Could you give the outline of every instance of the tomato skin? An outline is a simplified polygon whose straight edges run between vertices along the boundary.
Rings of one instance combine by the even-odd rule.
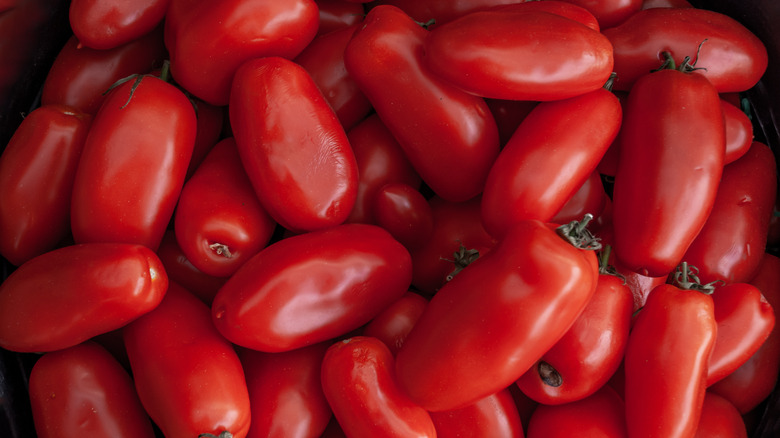
[[[117,0],[75,0],[71,2],[68,10],[70,27],[81,45],[99,50],[106,50],[111,49],[134,40],[150,32],[161,23],[168,7],[169,0],[147,0],[128,2]]]
[[[177,83],[196,96],[213,105],[221,106],[229,103],[232,79],[237,69],[246,61],[256,58],[276,56],[291,59],[298,55],[315,37],[319,20],[317,5],[313,0],[294,0],[281,2],[265,0],[232,0],[215,2],[208,0],[169,0],[170,4],[165,21],[165,45],[170,53],[171,72]]]
[[[162,29],[158,28],[148,34],[126,44],[108,50],[99,50],[78,46],[79,42],[75,36],[69,38],[55,59],[44,81],[41,99],[42,105],[63,104],[94,115],[106,98],[103,94],[117,81],[133,74],[145,74],[160,66],[166,56],[165,47],[163,43]]]
[[[644,0],[642,5],[642,9],[659,8],[692,8],[693,6],[688,1],[684,0]]]
[[[498,126],[501,148],[503,148],[522,121],[538,103],[533,101],[516,101],[500,99],[485,99],[486,102]]]
[[[357,336],[335,343],[327,350],[322,365],[321,378],[324,392],[336,418],[347,437],[436,437],[436,431],[429,414],[422,408],[411,401],[400,389],[393,374],[394,359],[387,346],[379,339],[363,336]]]
[[[70,347],[95,336],[121,327],[155,308],[166,293],[168,279],[158,257],[146,247],[129,244],[83,244],[60,248],[33,258],[16,269],[0,286],[0,347],[19,352],[45,352]]]
[[[227,279],[208,275],[197,269],[189,260],[178,245],[174,230],[167,230],[157,251],[158,258],[159,257],[170,280],[182,286],[195,295],[205,303],[210,305],[219,288],[225,283]]]
[[[612,0],[608,1],[600,0],[562,0],[579,6],[584,8],[590,12],[596,17],[601,28],[609,28],[620,24],[637,12],[642,9],[643,0]]]
[[[334,226],[345,221],[355,203],[357,187],[357,165],[345,132],[334,113],[306,70],[291,61],[278,57],[269,57],[249,60],[239,68],[234,78],[229,110],[230,120],[237,145],[245,169],[261,203],[276,222],[294,232],[308,231]]]
[[[365,14],[364,5],[344,0],[316,0],[319,14],[319,23],[317,35],[323,35],[336,30],[354,25],[360,22]]]
[[[218,277],[227,277],[233,274],[241,265],[267,245],[277,225],[262,207],[244,170],[234,138],[230,137],[218,142],[182,189],[174,217],[174,225],[177,241],[183,252],[193,265],[205,274]]]
[[[746,155],[724,167],[712,210],[703,227],[686,251],[684,258],[689,264],[698,267],[700,280],[705,283],[720,280],[730,283],[740,283],[748,281],[752,278],[763,256],[777,189],[777,177],[773,151],[762,143],[755,141]]]
[[[528,423],[527,438],[563,438],[575,436],[592,437],[624,438],[628,437],[626,422],[624,403],[621,397],[609,386],[604,386],[593,394],[581,400],[560,405],[546,405],[540,404],[533,412]]]
[[[220,335],[211,323],[208,307],[179,285],[171,282],[166,296],[157,308],[125,327],[123,334],[136,390],[145,409],[166,437],[193,437],[203,433],[218,435],[225,430],[231,432],[233,437],[242,438],[246,436],[250,422],[249,398],[242,365],[232,345]]]
[[[518,12],[498,10],[473,12],[432,30],[424,45],[426,68],[457,88],[479,96],[500,99],[546,101],[570,98],[602,88],[612,72],[612,53],[610,41],[599,32],[577,22],[555,14],[534,11]]]
[[[724,14],[700,8],[649,8],[638,12],[618,26],[603,30],[603,34],[611,41],[614,51],[614,70],[619,78],[614,85],[615,90],[630,90],[637,79],[659,66],[660,51],[669,51],[677,63],[681,63],[686,55],[696,60],[696,67],[704,68],[698,72],[705,76],[720,93],[744,91],[754,86],[766,70],[768,62],[767,51],[762,42],[739,22]]]
[[[506,12],[513,11],[521,12],[526,11],[546,12],[561,16],[578,22],[598,32],[600,28],[599,24],[595,16],[589,11],[581,6],[577,5],[572,2],[552,0],[546,0],[541,2],[535,1],[527,1],[523,2],[497,6],[490,9],[498,10]]]
[[[470,405],[460,409],[449,411],[431,412],[430,416],[436,428],[438,438],[471,436],[469,437],[523,438],[524,434],[520,416],[513,397],[509,389],[504,389],[494,394],[486,397]]]
[[[633,309],[633,295],[621,278],[610,274],[600,274],[594,294],[580,315],[562,338],[542,356],[540,360],[518,380],[517,384],[526,395],[543,404],[551,405],[567,403],[582,399],[594,393],[604,386],[620,365],[628,338]],[[550,384],[542,374],[543,362],[552,367],[562,380],[558,385]]]
[[[274,352],[286,351],[341,336],[363,325],[406,292],[411,281],[411,261],[407,250],[384,230],[377,226],[360,224],[348,224],[286,238],[267,247],[245,263],[218,292],[212,304],[213,321],[221,333],[233,343],[259,351]]]
[[[606,192],[599,172],[595,169],[580,187],[566,202],[550,221],[554,223],[568,223],[574,220],[578,220],[588,213],[597,218],[601,215],[606,206],[608,196]]]
[[[496,246],[465,268],[435,294],[397,354],[396,371],[401,387],[414,401],[430,411],[452,410],[465,406],[511,385],[563,336],[593,295],[598,274],[594,252],[577,249],[559,236],[547,225],[539,221],[527,220],[514,225]]]
[[[382,187],[376,194],[373,201],[373,215],[378,225],[386,229],[393,237],[404,245],[410,251],[422,245],[433,230],[433,213],[425,197],[417,189],[402,183],[389,183]]]
[[[94,342],[86,342],[66,349],[47,353],[38,359],[32,369],[29,379],[30,402],[38,438],[98,436],[109,436],[119,438],[152,437],[154,433],[151,423],[139,400],[129,374],[109,352]]]
[[[648,74],[637,81],[627,99],[621,131],[621,148],[613,191],[613,208],[614,248],[623,265],[639,274],[656,277],[669,274],[681,261],[686,251],[702,228],[713,207],[722,172],[725,147],[725,131],[719,96],[714,88],[705,77],[695,72],[690,74],[668,69]]]
[[[395,356],[405,340],[408,334],[428,304],[428,300],[415,292],[409,291],[402,295],[402,297],[386,307],[382,312],[377,315],[363,328],[362,335],[377,338],[386,344],[391,353]]]
[[[55,248],[58,244],[70,235],[70,197],[78,163],[92,118],[88,115],[62,105],[46,105],[33,110],[19,125],[0,157],[0,254],[15,266]]]
[[[752,123],[749,117],[737,106],[722,98],[721,103],[724,116],[724,120],[726,131],[726,148],[724,160],[724,164],[734,162],[748,151],[753,143],[754,135]]]
[[[691,437],[695,433],[699,420],[706,388],[705,384],[708,360],[715,342],[717,328],[712,297],[698,291],[681,289],[669,283],[653,289],[634,323],[625,353],[625,399],[627,424],[630,436],[677,437]]]
[[[443,198],[456,202],[470,199],[481,193],[488,171],[499,151],[498,128],[484,100],[446,84],[423,65],[423,45],[429,33],[398,8],[387,5],[379,5],[370,10],[362,25],[347,46],[344,59],[347,70],[372,104],[377,113],[397,140],[407,157],[421,177],[434,192]]]
[[[333,414],[323,392],[320,375],[322,361],[330,343],[321,343],[286,352],[278,353],[266,353],[240,348],[239,355],[245,372],[249,394],[252,419],[247,437],[268,437],[315,438],[321,435]]]
[[[197,116],[196,137],[191,158],[187,169],[186,180],[190,178],[198,166],[209,152],[222,137],[222,133],[225,123],[225,108],[211,105],[193,97],[197,111]]]
[[[739,411],[726,399],[708,390],[705,395],[700,421],[694,438],[747,438],[748,436],[746,425]]]
[[[500,237],[515,222],[526,219],[550,221],[555,215],[595,171],[599,161],[618,133],[622,118],[621,106],[616,97],[604,88],[564,100],[539,103],[523,121],[503,149],[489,172],[482,197],[482,219],[486,230],[495,237]]]
[[[132,80],[115,88],[96,115],[90,128],[76,173],[71,204],[71,227],[76,243],[97,242],[113,242],[140,243],[156,251],[171,218],[182,187],[193,148],[197,122],[193,107],[183,92],[158,78],[144,75],[131,97]]]
[[[398,7],[410,16],[416,21],[425,23],[432,19],[436,21],[430,28],[446,23],[455,19],[468,13],[491,8],[502,5],[517,3],[517,0],[474,0],[462,1],[440,0],[376,0],[370,5],[392,5]]]

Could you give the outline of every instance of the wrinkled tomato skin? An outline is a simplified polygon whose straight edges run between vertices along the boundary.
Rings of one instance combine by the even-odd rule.
[[[394,359],[386,345],[378,339],[364,336],[357,336],[335,343],[328,349],[322,364],[321,377],[324,393],[333,411],[335,417],[348,437],[436,437],[436,430],[428,412],[410,400],[399,387],[393,373]]]
[[[355,203],[358,181],[356,161],[345,132],[334,113],[310,76],[303,67],[281,57],[254,58],[241,66],[236,73],[230,100],[229,115],[235,140],[246,172],[262,205],[277,223],[294,232],[310,231],[338,225],[345,221]]]
[[[480,193],[489,170],[499,151],[498,129],[486,103],[481,98],[468,94],[445,83],[423,65],[423,45],[429,33],[404,12],[394,6],[380,5],[372,8],[345,49],[344,60],[348,72],[372,104],[376,112],[402,147],[405,154],[424,182],[439,196],[455,202],[469,200]]]
[[[400,298],[393,303],[389,305],[380,313],[376,316],[363,328],[362,335],[367,336],[374,337],[385,343],[390,351],[395,356],[413,327],[427,305],[429,301],[416,292],[408,291]]]
[[[524,433],[519,412],[512,395],[509,389],[503,389],[495,394],[485,397],[470,405],[460,409],[449,411],[431,412],[430,415],[436,428],[438,438],[469,436],[504,437],[511,437],[522,438]]]
[[[433,213],[428,202],[420,191],[408,185],[400,183],[385,184],[376,194],[372,206],[373,215],[378,225],[384,228],[410,251],[422,245],[425,240],[433,232]]]
[[[70,26],[81,45],[99,50],[108,50],[135,40],[150,32],[162,22],[170,0],[144,0],[129,2],[117,0],[72,0],[68,9]]]
[[[319,23],[317,35],[322,35],[342,28],[351,26],[360,22],[365,14],[364,5],[346,0],[316,0],[319,14]]]
[[[604,386],[592,395],[578,401],[560,405],[546,405],[540,404],[531,415],[527,430],[526,438],[566,438],[576,436],[595,436],[613,438],[628,438],[626,422],[624,403],[621,397],[609,386]]]
[[[222,334],[235,344],[260,351],[273,352],[286,351],[341,336],[365,324],[408,290],[411,278],[411,261],[407,250],[386,231],[377,226],[360,224],[348,224],[285,238],[267,247],[245,263],[218,292],[212,305],[214,323]]]
[[[95,242],[113,242],[140,243],[156,251],[172,216],[181,190],[195,141],[197,121],[193,107],[183,92],[172,85],[152,76],[143,76],[131,94],[131,90],[136,80],[126,82],[114,89],[96,115],[90,128],[76,173],[71,202],[71,226],[76,243]]]
[[[62,105],[48,105],[36,108],[23,120],[0,156],[0,254],[15,266],[55,248],[61,242],[70,236],[70,197],[78,163],[92,118],[86,114]]]
[[[700,421],[694,438],[747,438],[748,436],[746,425],[740,413],[733,404],[726,399],[712,392],[708,391],[705,395]]]
[[[46,352],[74,346],[93,337],[119,328],[157,307],[167,291],[168,278],[158,257],[149,249],[141,245],[98,243],[68,246],[45,253],[28,261],[11,273],[0,286],[0,347],[17,352]]]
[[[242,365],[233,345],[223,338],[210,322],[209,308],[193,295],[175,283],[170,283],[166,296],[158,307],[124,328],[123,336],[137,393],[146,411],[165,436],[196,436],[207,433],[217,436],[227,430],[236,438],[245,438],[250,422],[249,397]]]
[[[598,275],[596,258],[592,251],[580,250],[571,245],[546,224],[531,220],[520,222],[510,229],[501,241],[485,255],[470,264],[436,293],[415,325],[397,355],[396,371],[401,387],[414,401],[430,411],[452,410],[466,406],[511,385],[563,336],[593,295]]]
[[[87,342],[63,350],[47,353],[38,359],[32,369],[29,379],[30,402],[38,438],[96,436],[109,436],[119,438],[152,437],[154,433],[151,423],[139,400],[129,374],[109,352],[94,342]]]

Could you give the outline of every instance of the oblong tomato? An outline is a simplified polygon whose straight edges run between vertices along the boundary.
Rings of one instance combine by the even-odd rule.
[[[597,19],[600,27],[604,29],[618,25],[643,8],[643,0],[561,0],[584,8],[593,14]]]
[[[182,286],[206,303],[210,305],[219,288],[224,284],[227,279],[223,277],[216,277],[208,275],[199,270],[190,262],[177,243],[174,229],[168,229],[164,235],[161,243],[157,250],[157,254],[161,261],[168,275],[170,281],[174,282]]]
[[[224,336],[235,344],[256,350],[270,352],[286,351],[337,337],[363,325],[407,291],[411,280],[411,260],[407,250],[386,231],[377,226],[361,224],[346,224],[286,238],[266,247],[241,267],[218,292],[212,304],[213,322]]]
[[[737,106],[722,98],[721,103],[724,116],[724,120],[726,131],[726,150],[724,160],[725,164],[731,163],[747,153],[753,143],[754,137],[752,122],[745,112],[744,112]]]
[[[545,405],[541,404],[532,412],[527,428],[527,438],[564,438],[576,436],[596,436],[608,438],[627,438],[627,432],[624,402],[618,393],[606,384],[599,391],[581,400],[560,405]]]
[[[477,437],[481,436],[498,438],[523,437],[524,433],[519,412],[509,388],[507,388],[463,408],[450,411],[431,412],[430,415],[435,425],[438,438],[470,436]]]
[[[87,47],[99,50],[107,50],[132,41],[151,31],[161,23],[168,8],[169,0],[145,0],[129,2],[118,0],[75,0],[70,2],[68,12],[70,26],[79,43]]]
[[[373,215],[378,225],[384,228],[408,249],[412,250],[422,245],[433,230],[433,214],[429,204],[421,192],[408,185],[401,183],[390,183],[379,189],[373,200]]]
[[[18,268],[0,284],[0,346],[9,350],[23,352],[46,352],[73,346],[93,337],[122,327],[158,306],[167,290],[168,278],[158,257],[149,249],[140,245],[126,244],[94,243],[68,246],[45,253],[28,261]]]
[[[400,348],[429,301],[417,293],[412,291],[408,291],[400,298],[386,307],[383,311],[376,316],[363,328],[362,335],[374,337],[385,343],[394,356]]]
[[[723,397],[708,390],[705,395],[699,425],[693,438],[748,438],[747,428],[743,417],[733,404]]]

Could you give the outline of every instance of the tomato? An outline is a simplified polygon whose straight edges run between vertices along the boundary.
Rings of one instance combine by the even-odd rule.
[[[432,22],[430,27],[446,23],[468,13],[501,5],[517,3],[517,0],[472,0],[462,1],[440,0],[377,0],[369,4],[370,8],[379,5],[392,5],[397,7],[413,18],[416,22],[425,23]]]
[[[707,78],[696,72],[688,73],[672,69],[664,69],[646,75],[635,84],[624,105],[624,117],[621,129],[621,146],[613,192],[614,248],[623,265],[640,274],[654,277],[668,275],[682,260],[683,256],[703,226],[713,207],[722,172],[725,149],[725,131],[719,95]]]
[[[177,83],[196,96],[209,103],[219,106],[229,104],[232,81],[237,69],[246,61],[256,58],[275,56],[291,59],[298,55],[315,37],[319,21],[317,5],[313,0],[270,1],[266,0],[231,0],[215,2],[208,0],[170,0],[165,22],[165,44],[170,54],[172,74]]]
[[[766,340],[775,326],[775,315],[774,310],[758,288],[747,283],[734,283],[716,288],[712,296],[715,308],[715,317],[718,324],[717,337],[708,365],[707,386],[711,385],[734,371],[753,355]]]
[[[649,71],[658,67],[661,52],[670,52],[676,62],[681,63],[686,55],[694,59],[699,73],[706,77],[719,92],[737,92],[746,90],[754,86],[764,73],[768,63],[767,51],[762,42],[742,24],[725,14],[699,8],[650,8],[638,12],[618,26],[603,30],[603,34],[611,41],[614,51],[614,70],[619,78],[615,84],[615,90],[629,90],[638,79]]]
[[[294,232],[309,231],[333,226],[345,221],[355,203],[357,187],[357,164],[344,130],[333,111],[306,70],[291,61],[278,57],[252,59],[239,68],[234,78],[229,107],[230,122],[244,167],[262,205],[275,221]]]
[[[260,438],[311,437],[320,437],[332,416],[332,412],[323,392],[320,375],[322,361],[329,344],[321,343],[287,352],[277,353],[264,353],[246,349],[240,349],[239,354],[245,373],[249,393],[252,418],[247,436]]]
[[[642,9],[659,8],[692,8],[693,6],[688,1],[684,0],[644,0],[642,5]]]
[[[347,437],[436,437],[436,431],[429,414],[421,407],[413,403],[399,388],[393,373],[394,359],[387,346],[376,338],[357,336],[333,344],[327,351],[322,364],[321,377],[323,390],[337,420]]]
[[[372,211],[377,224],[384,228],[410,251],[421,246],[433,231],[433,215],[432,210],[428,202],[420,191],[408,185],[401,183],[389,183],[384,186],[375,194],[372,206]]]
[[[379,117],[373,113],[347,132],[348,139],[356,159],[358,170],[358,184],[356,200],[352,210],[346,221],[350,223],[375,223],[372,205],[374,196],[379,189],[386,184],[396,182],[406,184],[412,187],[419,188],[421,184],[421,179],[409,162],[400,146]]]
[[[351,26],[360,22],[365,14],[364,5],[346,0],[315,0],[318,7],[319,17],[319,24],[317,34],[322,35],[341,28]]]
[[[567,99],[539,103],[523,121],[503,149],[489,172],[482,197],[482,218],[486,231],[498,238],[517,221],[528,219],[549,221],[590,177],[620,128],[622,116],[620,103],[612,93],[602,87],[594,91]]]
[[[199,298],[205,303],[210,305],[219,288],[225,283],[226,278],[215,277],[205,274],[197,269],[187,258],[180,248],[176,239],[174,229],[166,230],[157,252],[158,257],[159,257],[170,280],[184,287]]]
[[[45,105],[34,110],[23,120],[0,156],[0,207],[0,254],[15,266],[52,249],[70,236],[70,197],[78,163],[92,118],[88,115],[62,105]]]
[[[474,12],[433,29],[424,44],[424,64],[435,74],[456,87],[479,96],[501,99],[550,101],[569,98],[600,89],[609,78],[612,71],[612,52],[609,40],[597,31],[567,18],[545,12],[512,12],[500,10]]]
[[[135,1],[130,3],[118,0],[72,0],[68,9],[70,28],[81,45],[95,49],[104,50],[111,49],[134,40],[150,32],[162,22],[169,4],[169,0],[149,0]]]
[[[506,12],[514,11],[521,12],[535,11],[540,12],[546,12],[561,16],[579,22],[596,31],[600,31],[600,27],[596,17],[588,10],[571,2],[552,0],[547,0],[543,1],[528,1],[496,6],[490,10],[498,10]]]
[[[752,122],[745,112],[738,107],[722,98],[721,103],[724,116],[724,120],[726,132],[726,148],[724,160],[725,164],[731,163],[747,153],[753,143],[754,136]]]
[[[777,187],[777,176],[774,156],[771,149],[762,143],[754,142],[747,154],[724,167],[713,208],[703,227],[691,244],[684,256],[685,261],[699,269],[699,278],[704,282],[720,280],[730,283],[740,283],[748,281],[752,278],[762,258],[766,243]]]
[[[95,114],[106,98],[104,94],[115,82],[134,74],[145,74],[161,66],[166,56],[161,27],[144,36],[120,46],[111,49],[99,50],[79,46],[79,40],[74,36],[70,37],[58,54],[47,74],[43,86],[41,101],[42,105],[61,104],[69,106],[89,114]]]
[[[562,0],[582,7],[588,10],[596,17],[601,28],[609,28],[620,24],[640,10],[643,4],[643,0],[611,0],[607,1],[601,0]]]
[[[121,327],[155,308],[166,293],[168,278],[157,256],[149,249],[139,245],[106,243],[73,245],[50,251],[26,262],[10,274],[0,285],[0,347],[17,352],[46,352],[74,346],[95,336]]]
[[[344,65],[344,50],[360,24],[355,24],[315,38],[294,60],[308,72],[336,114],[345,130],[348,130],[368,115],[372,108],[371,104],[355,82],[348,74]]]
[[[533,101],[518,101],[499,99],[485,99],[487,105],[496,121],[499,132],[500,142],[501,147],[503,148],[522,121],[538,103]]]
[[[234,274],[218,292],[212,304],[213,320],[220,332],[233,343],[259,351],[276,352],[294,349],[340,336],[365,324],[407,291],[411,278],[411,261],[407,250],[384,230],[377,226],[360,224],[347,224],[286,238],[267,247],[249,260]]]
[[[140,76],[120,85],[112,91],[93,120],[76,173],[71,204],[71,226],[75,242],[113,242],[140,243],[156,251],[171,218],[182,187],[193,148],[196,131],[196,117],[192,106],[182,91],[154,76]]]
[[[708,390],[705,395],[700,421],[694,438],[747,438],[748,435],[745,423],[739,411],[726,399]]]
[[[659,286],[650,293],[645,305],[636,317],[625,352],[625,398],[627,426],[630,436],[685,437],[693,436],[699,423],[706,388],[707,364],[715,342],[717,329],[712,297],[701,291],[688,289],[683,284],[690,280],[687,276],[687,266],[683,265],[680,269],[680,286],[669,284]]]
[[[29,377],[30,402],[38,438],[61,437],[109,436],[120,438],[150,437],[154,434],[151,423],[138,398],[130,376],[109,352],[94,342],[87,342],[65,349],[44,354],[35,363]]]
[[[157,308],[125,327],[123,335],[138,396],[146,411],[165,436],[195,437],[205,433],[216,435],[228,430],[235,438],[245,438],[250,422],[249,397],[242,365],[232,345],[222,337],[211,323],[208,307],[179,285],[172,282],[163,300]]]
[[[344,60],[347,71],[367,97],[382,120],[401,146],[405,154],[424,182],[440,197],[456,202],[468,200],[481,192],[489,169],[498,153],[499,143],[497,126],[484,100],[452,87],[437,77],[423,65],[423,45],[429,33],[401,10],[393,6],[381,5],[370,10],[362,25],[347,45]]]
[[[469,405],[512,384],[561,338],[583,310],[595,291],[598,265],[593,251],[578,249],[541,221],[528,220],[519,222],[511,228],[495,247],[462,270],[436,293],[413,328],[397,355],[396,371],[401,388],[417,403],[430,411],[452,410]]]
[[[225,114],[226,114],[224,107],[219,107],[211,105],[198,99],[193,98],[195,108],[196,108],[197,117],[196,136],[193,151],[187,171],[186,179],[189,179],[208,153],[221,138],[224,125]]]
[[[402,295],[399,299],[389,305],[377,315],[363,328],[362,335],[377,338],[386,344],[391,353],[395,356],[409,333],[427,305],[429,301],[417,293],[409,291]]]
[[[515,438],[524,436],[520,415],[516,406],[512,395],[509,389],[504,389],[494,394],[486,397],[466,407],[450,411],[431,412],[430,416],[436,428],[437,438],[471,436],[476,437]]]
[[[517,384],[526,395],[543,404],[561,404],[580,400],[594,393],[605,384],[615,372],[622,361],[628,337],[633,308],[633,295],[620,277],[607,273],[605,266],[599,276],[594,294],[582,312],[562,338],[553,346],[518,380]]]
[[[177,241],[182,251],[193,265],[205,274],[220,277],[229,277],[244,263],[267,245],[277,225],[260,204],[250,181],[244,170],[234,139],[229,137],[219,142],[211,151],[182,189],[175,214],[174,225]]]
[[[560,405],[539,405],[531,415],[528,427],[527,438],[561,438],[577,436],[596,436],[608,438],[624,438],[628,436],[623,401],[617,393],[609,386],[604,386],[595,393],[581,400]]]
[[[595,217],[599,217],[605,209],[608,197],[604,187],[600,173],[595,169],[591,174],[579,188],[566,202],[560,210],[552,217],[551,222],[556,223],[567,223],[582,217],[589,212]]]

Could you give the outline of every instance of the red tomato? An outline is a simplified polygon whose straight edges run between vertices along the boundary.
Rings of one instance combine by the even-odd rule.
[[[62,350],[46,353],[35,362],[29,377],[29,394],[36,432],[39,438],[99,436],[122,438],[153,437],[154,433],[151,423],[138,398],[130,376],[111,354],[96,343],[87,342]]]
[[[369,4],[369,6],[385,4],[396,6],[412,17],[415,20],[422,23],[427,23],[433,19],[432,27],[448,22],[468,13],[489,8],[500,5],[517,3],[518,0],[468,0],[464,1],[440,0],[377,0]]]
[[[686,0],[644,0],[642,5],[642,9],[659,8],[692,8],[693,6]]]
[[[699,8],[650,8],[638,12],[620,25],[603,31],[604,35],[611,41],[614,51],[614,70],[619,78],[615,84],[615,90],[630,90],[637,79],[658,66],[662,51],[670,52],[676,62],[681,63],[684,57],[689,56],[694,60],[700,74],[704,75],[719,92],[737,92],[747,90],[756,84],[766,70],[768,62],[767,51],[762,42],[743,25],[725,14]]]
[[[541,221],[518,221],[496,246],[464,269],[438,291],[416,323],[397,355],[396,371],[401,387],[414,401],[430,411],[452,410],[466,406],[511,385],[562,337],[582,311],[594,292],[598,275],[598,264],[592,251],[578,249]]]
[[[721,98],[721,103],[724,116],[724,120],[726,132],[726,148],[724,160],[725,164],[731,163],[747,153],[753,143],[754,136],[752,122],[745,112],[735,105],[730,103],[725,99]]]
[[[322,362],[329,343],[321,343],[287,352],[277,353],[264,353],[246,349],[240,349],[239,354],[245,373],[249,393],[252,416],[248,437],[265,438],[311,438],[320,437],[331,418],[332,412],[323,392],[320,375]]]
[[[348,131],[347,135],[356,159],[358,170],[358,186],[355,204],[347,220],[350,223],[375,223],[372,210],[373,199],[377,191],[386,184],[395,182],[403,183],[416,188],[420,187],[421,181],[419,176],[409,162],[400,146],[382,121],[376,114],[372,114]]]
[[[704,283],[720,280],[730,283],[740,283],[748,281],[753,277],[763,256],[777,189],[777,177],[775,160],[771,149],[762,143],[755,142],[744,156],[724,167],[713,208],[704,225],[685,253],[684,260],[699,269],[699,277]]]
[[[357,165],[345,132],[334,113],[310,76],[301,66],[281,57],[269,57],[250,60],[239,68],[233,81],[229,111],[232,128],[243,164],[261,203],[272,217],[282,226],[295,232],[308,231],[329,227],[345,221],[355,202],[357,187]]]
[[[377,113],[400,144],[409,160],[422,178],[433,191],[443,198],[456,202],[471,199],[481,192],[488,172],[499,151],[498,129],[484,100],[452,87],[437,77],[423,65],[423,48],[428,32],[401,10],[393,6],[381,5],[371,9],[360,28],[347,46],[344,60],[348,72],[371,102]]]
[[[231,91],[231,83],[236,70],[246,61],[256,58],[275,56],[291,59],[298,55],[315,37],[319,21],[317,5],[313,0],[272,1],[268,0],[228,0],[215,2],[210,0],[170,0],[165,22],[165,45],[170,53],[171,71],[176,82],[193,94],[205,101],[218,106],[228,104]]]
[[[568,99],[539,103],[523,121],[501,152],[489,173],[482,197],[482,219],[486,230],[495,237],[499,237],[516,222],[526,219],[550,221],[591,175],[619,130],[622,116],[620,103],[612,93],[602,87],[594,91]]]
[[[77,167],[91,120],[89,115],[61,105],[46,105],[33,110],[21,123],[0,156],[0,254],[15,266],[52,249],[70,236],[70,198]]]
[[[487,105],[496,121],[499,132],[500,142],[501,147],[503,148],[522,121],[538,103],[533,101],[518,101],[499,99],[485,99]]]
[[[242,266],[217,293],[212,305],[214,323],[223,335],[235,344],[261,351],[274,352],[290,350],[340,336],[365,324],[407,291],[411,277],[411,260],[405,248],[380,227],[360,224],[348,224],[286,238],[268,246]]]
[[[355,24],[315,38],[294,60],[308,72],[336,114],[344,129],[348,130],[368,115],[372,108],[371,104],[355,82],[348,74],[344,65],[344,53],[346,46],[358,28],[359,24]]]
[[[328,350],[323,361],[321,375],[323,390],[336,418],[347,437],[436,437],[436,431],[429,414],[422,408],[411,401],[399,388],[393,373],[394,361],[392,354],[384,343],[376,338],[358,336],[334,343]]]
[[[374,337],[385,343],[390,351],[395,356],[409,333],[427,305],[429,301],[413,291],[408,291],[400,298],[393,303],[389,305],[377,315],[363,328],[362,335],[367,336]]]
[[[167,230],[157,251],[158,258],[159,257],[170,280],[182,286],[202,300],[206,304],[210,305],[219,288],[225,283],[227,279],[208,275],[197,269],[187,258],[180,248],[176,239],[174,230]]]
[[[315,0],[318,7],[319,17],[319,24],[317,34],[322,35],[341,28],[351,26],[360,22],[365,14],[364,5],[346,0]]]
[[[599,217],[605,209],[608,197],[603,184],[601,174],[597,171],[593,171],[591,174],[574,194],[570,197],[559,211],[552,217],[551,222],[556,223],[567,223],[580,218],[589,213],[595,217]]]
[[[192,156],[187,170],[186,179],[190,178],[199,164],[200,164],[208,153],[221,138],[226,113],[223,107],[219,107],[211,105],[198,99],[193,98],[197,116],[196,138],[194,144]]]
[[[149,249],[139,245],[106,243],[74,245],[54,250],[31,259],[12,272],[0,285],[0,347],[13,351],[26,352],[46,352],[74,346],[95,336],[121,327],[157,307],[166,292],[168,278],[157,256]]]
[[[643,0],[562,0],[582,7],[591,12],[597,19],[600,27],[604,29],[618,25],[640,10],[642,7]]]
[[[150,32],[162,22],[169,4],[169,0],[138,0],[131,2],[119,0],[72,0],[68,9],[70,26],[75,36],[83,46],[101,50],[111,49],[134,40]]]
[[[222,337],[211,323],[208,307],[179,285],[171,282],[169,289],[161,304],[155,309],[124,328],[124,339],[137,393],[144,407],[166,437],[195,437],[205,434],[219,435],[224,431],[230,432],[234,438],[246,437],[250,422],[249,397],[242,365],[232,345]]]
[[[182,91],[156,77],[140,76],[120,85],[112,91],[93,120],[76,173],[71,204],[71,226],[75,242],[122,242],[143,244],[156,251],[171,218],[182,187],[193,148],[197,121],[192,105]]]
[[[717,329],[712,298],[701,291],[685,289],[671,284],[665,284],[654,289],[634,322],[625,353],[625,393],[626,415],[629,435],[660,437],[692,437],[698,425],[705,393],[708,360],[715,342]],[[680,272],[687,272],[687,267],[683,266]],[[683,274],[683,282],[688,280]]]
[[[430,415],[436,428],[437,438],[459,437],[523,438],[524,433],[519,412],[512,395],[509,389],[504,389],[494,394],[486,397],[464,408],[449,411],[431,412]]]
[[[424,44],[424,63],[432,72],[456,87],[479,96],[498,99],[547,101],[569,98],[601,88],[609,78],[612,71],[612,52],[609,40],[597,31],[575,21],[555,14],[534,11],[518,12],[500,9],[471,13],[433,29]]]
[[[539,405],[532,414],[528,423],[527,438],[554,438],[585,437],[628,438],[623,399],[609,386],[604,386],[592,395],[581,400],[560,405]]]
[[[550,405],[567,403],[582,399],[594,393],[605,384],[615,372],[622,361],[628,337],[633,310],[633,295],[620,277],[603,272],[599,276],[595,292],[583,311],[563,337],[541,357],[537,363],[518,380],[517,384],[524,393],[540,403]]]
[[[431,207],[423,195],[417,189],[402,183],[389,183],[384,186],[375,194],[372,206],[372,212],[377,224],[387,230],[397,240],[411,251],[423,245],[425,241],[431,234],[433,230],[433,215]]]
[[[712,209],[722,172],[725,147],[725,132],[719,94],[703,75],[670,69],[665,69],[646,75],[635,84],[624,106],[624,118],[621,130],[621,148],[613,191],[614,248],[623,265],[640,274],[654,277],[668,275],[682,260],[683,256],[703,226]]]
[[[740,413],[731,402],[713,392],[707,391],[705,396],[700,419],[694,438],[747,438],[748,436],[746,425]]]
[[[176,209],[174,224],[177,241],[182,251],[194,266],[206,274],[219,277],[229,277],[244,263],[267,245],[277,225],[260,204],[250,181],[244,170],[234,138],[226,138],[216,145],[183,187]]]
[[[106,98],[104,94],[115,82],[134,74],[145,74],[161,66],[166,54],[161,27],[137,39],[112,49],[98,50],[79,46],[79,41],[75,36],[71,37],[57,55],[44,81],[41,99],[42,105],[57,104],[67,105],[86,113],[95,114]]]

